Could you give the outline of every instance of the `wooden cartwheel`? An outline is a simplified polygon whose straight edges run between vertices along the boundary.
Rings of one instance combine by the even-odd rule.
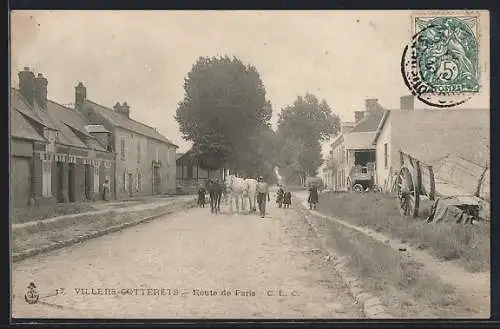
[[[401,169],[396,177],[395,184],[397,200],[401,215],[406,216],[410,216],[414,218],[418,216],[420,201],[420,196],[422,192],[422,183],[420,165],[419,161],[409,156],[405,156],[401,151]]]

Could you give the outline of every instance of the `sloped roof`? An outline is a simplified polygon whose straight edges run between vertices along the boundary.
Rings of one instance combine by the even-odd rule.
[[[179,154],[181,155],[176,159],[176,163],[180,165],[188,165],[195,164],[197,161],[196,157],[194,156],[194,152],[191,148],[190,150],[183,154]]]
[[[344,141],[346,149],[373,149],[375,148],[372,142],[374,137],[376,133],[375,131],[371,132],[364,132],[352,133],[344,134]]]
[[[86,139],[93,139],[95,138],[86,131],[85,127],[89,122],[84,117],[74,110],[61,105],[53,101],[47,100],[47,110],[49,115],[56,124],[57,128],[60,130],[59,137],[59,143],[71,146],[75,146],[83,148],[91,148],[91,145],[87,144]],[[95,149],[101,151],[106,151],[102,145],[98,142],[95,143]]]
[[[17,110],[25,116],[50,129],[58,130],[55,124],[50,117],[45,111],[41,110],[36,101],[35,101],[33,106],[30,106],[26,100],[22,95],[19,90],[15,88],[11,88],[11,107]]]
[[[183,153],[176,153],[176,160],[177,160],[185,154]]]
[[[132,131],[145,136],[177,147],[177,145],[173,144],[170,140],[165,137],[158,132],[152,127],[139,122],[127,117],[122,114],[118,113],[111,109],[101,105],[89,100],[86,100],[86,106],[90,106],[103,117],[113,125]]]
[[[359,123],[349,132],[367,132],[376,131],[383,116],[385,111],[381,109],[377,109],[379,110],[373,111],[367,112],[367,113],[363,119],[359,121]]]
[[[39,134],[36,130],[24,117],[19,111],[15,109],[11,111],[11,136],[14,137],[43,142],[48,142],[43,136]]]

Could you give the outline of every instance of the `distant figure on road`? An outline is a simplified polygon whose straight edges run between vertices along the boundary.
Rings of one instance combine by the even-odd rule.
[[[287,188],[286,191],[284,194],[284,201],[283,199],[284,208],[290,208],[291,202],[291,193]]]
[[[210,200],[211,212],[216,214],[221,211],[220,210],[220,202],[222,197],[224,186],[219,181],[217,177],[215,179],[207,181],[207,185],[206,187],[209,193]]]
[[[311,186],[309,189],[309,193],[308,202],[310,206],[310,210],[315,209],[318,202],[319,203],[318,189],[317,186]]]
[[[202,186],[201,185],[198,191],[198,206],[204,208],[205,206],[206,201],[205,197],[206,193],[206,189]]]
[[[102,200],[107,201],[108,199],[108,195],[110,187],[108,179],[105,179],[105,180],[102,186]]]
[[[278,188],[276,198],[276,204],[277,202],[279,209],[280,207],[281,209],[284,202],[284,198],[283,200],[284,195],[284,191],[282,186],[280,185],[278,185]]]
[[[264,180],[262,176],[258,176],[257,193],[257,200],[259,207],[260,217],[263,218],[265,217],[266,209],[266,195],[267,197],[267,201],[270,202],[270,197],[268,191],[268,184],[264,182]]]

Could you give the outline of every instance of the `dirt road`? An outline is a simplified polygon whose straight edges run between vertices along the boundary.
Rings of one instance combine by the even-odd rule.
[[[72,318],[76,317],[99,318],[361,318],[362,314],[333,268],[312,251],[318,247],[312,234],[294,210],[278,209],[271,203],[268,218],[262,219],[255,215],[238,214],[230,215],[225,211],[217,216],[209,213],[207,208],[189,210],[64,249],[13,264],[12,282],[13,286],[12,317]],[[34,282],[40,298],[36,304],[28,304],[24,298],[29,282]]]

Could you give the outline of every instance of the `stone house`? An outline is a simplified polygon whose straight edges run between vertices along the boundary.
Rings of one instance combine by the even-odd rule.
[[[122,104],[118,103],[112,109],[87,99],[87,88],[80,82],[75,88],[75,109],[85,117],[91,124],[100,125],[112,134],[107,135],[102,132],[98,133],[103,142],[107,141],[108,150],[116,154],[116,164],[115,179],[116,183],[113,187],[118,199],[136,196],[143,196],[175,193],[176,187],[175,174],[176,176],[175,156],[178,146],[162,135],[154,128],[134,120],[130,116],[130,108],[126,102]]]
[[[85,128],[89,123],[85,118],[71,109],[47,99],[47,92],[48,80],[39,73],[37,77],[27,67],[19,73],[19,89],[12,88],[10,112],[11,122],[11,183],[13,203],[15,207],[34,203],[75,202],[94,200],[99,197],[100,188],[106,176],[106,172],[110,173],[114,171],[114,154],[107,151],[105,147],[96,136],[89,132]]]
[[[413,96],[403,96],[401,100],[400,109],[392,110],[386,110],[372,142],[376,149],[376,178],[377,184],[386,190],[390,190],[394,181],[394,176],[400,171],[400,162],[399,149],[436,168],[436,175],[448,178],[452,181],[459,182],[470,192],[476,188],[477,178],[485,167],[489,166],[490,154],[490,144],[489,140],[490,132],[490,109],[414,109]],[[489,174],[485,184],[484,188],[489,189]],[[484,194],[489,198],[489,191],[485,190]]]

